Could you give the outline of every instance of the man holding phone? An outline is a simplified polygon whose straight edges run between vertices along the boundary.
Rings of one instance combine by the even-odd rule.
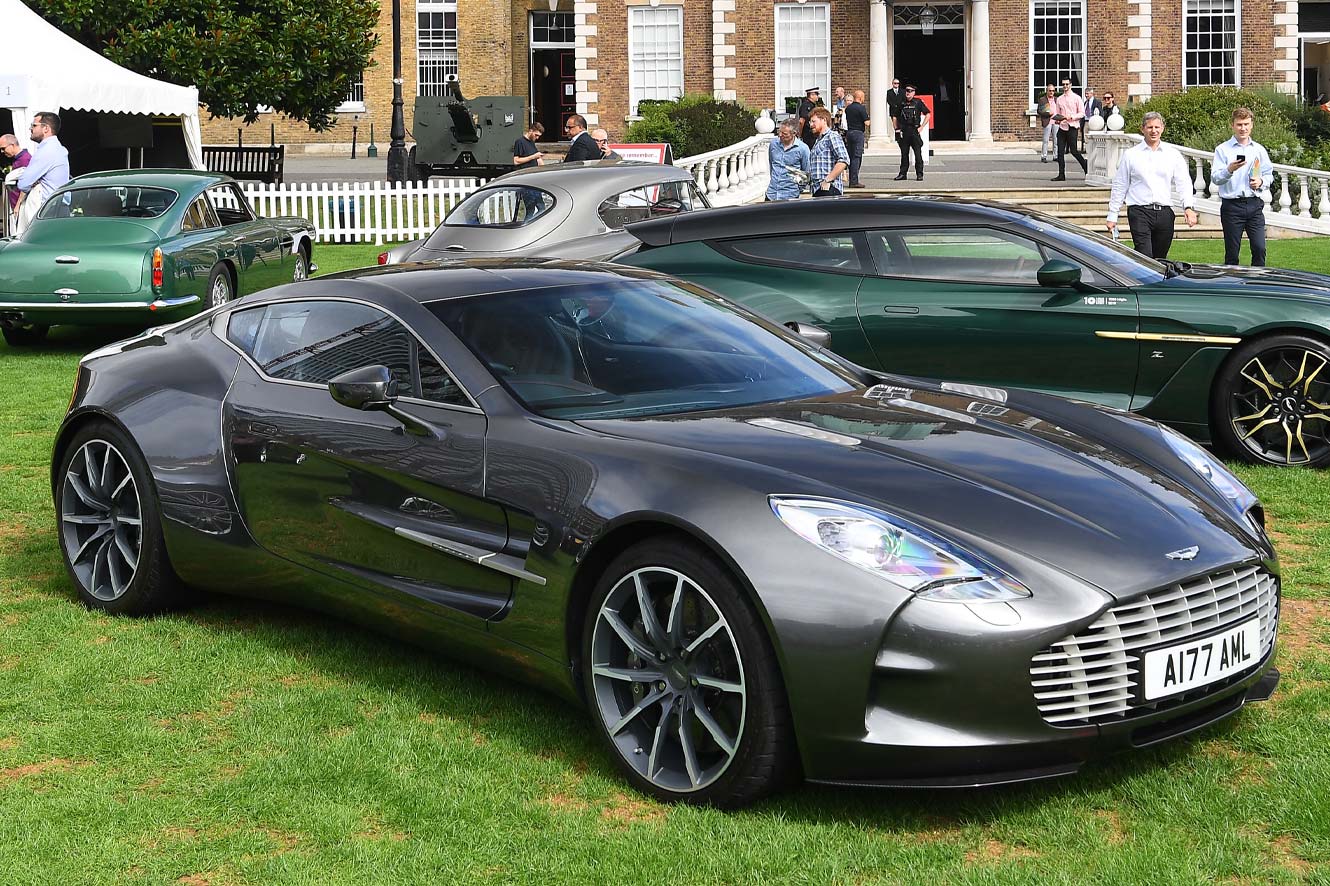
[[[1250,138],[1255,117],[1247,107],[1237,107],[1231,117],[1232,138],[1216,147],[1212,167],[1211,179],[1218,187],[1221,201],[1220,218],[1224,236],[1226,265],[1238,265],[1242,235],[1246,232],[1250,245],[1253,266],[1266,266],[1265,202],[1260,193],[1271,186],[1273,175],[1271,160],[1265,148]]]

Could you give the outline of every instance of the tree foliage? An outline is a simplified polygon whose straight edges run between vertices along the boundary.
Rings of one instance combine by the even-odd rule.
[[[69,35],[128,69],[165,81],[198,87],[201,102],[213,116],[240,117],[253,123],[260,105],[267,105],[321,131],[334,123],[333,110],[344,100],[352,83],[368,65],[377,40],[374,30],[380,10],[376,0],[320,0],[312,3],[299,0],[134,0],[124,3],[106,3],[102,0],[27,0],[34,10]]]

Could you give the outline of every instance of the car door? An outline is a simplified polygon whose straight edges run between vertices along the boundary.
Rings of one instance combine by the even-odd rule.
[[[404,324],[378,307],[351,300],[300,299],[235,311],[227,318],[226,340],[246,355],[225,402],[224,416],[240,510],[254,539],[271,552],[399,605],[423,607],[476,624],[503,611],[513,589],[510,575],[480,560],[503,551],[508,538],[504,509],[484,498],[486,419],[439,361]],[[347,370],[374,365],[387,365],[399,383],[399,408],[435,428],[436,435],[417,435],[383,412],[354,410],[334,402],[326,383]]]
[[[200,194],[187,207],[181,218],[180,232],[170,240],[174,268],[175,296],[197,295],[205,304],[208,297],[207,288],[211,269],[218,259],[217,235],[220,228],[220,224],[206,195]]]
[[[1135,293],[1082,265],[1083,281],[1096,287],[1095,291],[1040,286],[1036,273],[1048,259],[1070,257],[1023,234],[995,228],[978,226],[872,230],[866,234],[876,273],[866,276],[858,294],[858,308],[862,326],[881,368],[893,372],[967,382],[1028,388],[1124,408],[1130,404],[1138,363],[1138,307]]]
[[[233,260],[237,271],[237,296],[248,294],[285,282],[291,269],[282,247],[282,235],[275,226],[255,215],[243,194],[233,181],[210,187],[206,193],[221,226],[220,252]]]

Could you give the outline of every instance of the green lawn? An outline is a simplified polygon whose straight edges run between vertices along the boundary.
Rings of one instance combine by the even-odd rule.
[[[930,793],[799,788],[750,810],[733,814],[656,804],[632,793],[613,771],[581,713],[539,693],[319,615],[237,599],[213,598],[187,612],[146,620],[107,618],[78,605],[58,557],[47,480],[51,437],[66,405],[78,355],[108,337],[58,329],[49,348],[22,352],[0,349],[0,587],[0,884],[138,883],[247,884],[518,882],[616,883],[771,882],[846,883],[1330,883],[1330,567],[1321,554],[1330,544],[1330,476],[1322,472],[1239,469],[1266,503],[1285,566],[1285,600],[1279,664],[1285,679],[1274,699],[1196,737],[1095,765],[1071,779],[1017,788]],[[1325,269],[1330,249],[1324,240],[1273,242],[1272,260]],[[320,248],[315,257],[324,271],[374,262],[376,247]],[[1215,261],[1218,243],[1178,243],[1174,258]]]

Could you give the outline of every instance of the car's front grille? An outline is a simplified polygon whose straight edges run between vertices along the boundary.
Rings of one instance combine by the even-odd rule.
[[[1031,658],[1031,684],[1039,711],[1048,724],[1067,726],[1103,722],[1162,709],[1206,694],[1233,682],[1234,677],[1173,697],[1146,703],[1137,692],[1144,649],[1179,642],[1258,615],[1260,622],[1260,657],[1263,661],[1274,642],[1278,612],[1279,580],[1259,567],[1243,567],[1217,573],[1171,586],[1109,609],[1084,631],[1056,642]]]

